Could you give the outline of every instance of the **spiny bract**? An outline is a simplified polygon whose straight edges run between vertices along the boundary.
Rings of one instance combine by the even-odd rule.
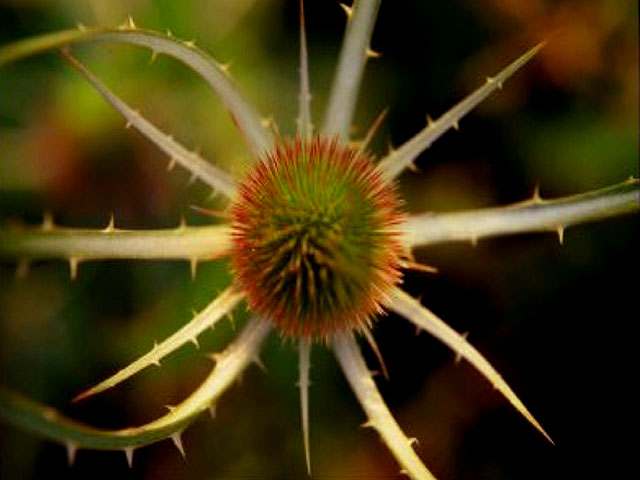
[[[347,144],[364,65],[372,53],[369,45],[380,0],[361,0],[344,9],[348,17],[346,32],[323,123],[317,134],[312,131],[307,51],[301,7],[299,132],[295,141],[283,140],[266,128],[253,108],[228,78],[228,69],[194,45],[170,35],[138,28],[131,19],[117,28],[83,27],[24,40],[0,48],[0,65],[50,49],[60,49],[63,56],[124,118],[127,125],[138,130],[186,170],[231,202],[231,222],[200,227],[181,226],[176,229],[145,231],[120,230],[112,223],[100,230],[65,228],[46,220],[41,228],[5,229],[1,246],[3,256],[19,259],[22,265],[34,258],[67,258],[74,275],[80,262],[108,258],[182,259],[190,261],[193,268],[202,260],[230,257],[236,279],[188,323],[119,372],[76,397],[76,401],[112,387],[162,359],[220,321],[245,298],[255,314],[225,351],[212,355],[215,366],[192,394],[159,418],[145,425],[117,430],[105,430],[84,425],[15,392],[1,392],[2,419],[66,445],[70,463],[79,449],[121,450],[131,466],[135,448],[170,438],[184,455],[180,433],[203,412],[213,408],[222,394],[237,380],[248,365],[255,361],[273,325],[298,343],[301,418],[306,465],[310,473],[308,398],[311,341],[320,337],[328,343],[366,415],[366,425],[376,430],[406,475],[416,480],[435,479],[414,450],[415,441],[407,437],[391,415],[363,358],[354,333],[362,333],[378,357],[378,349],[368,327],[374,314],[383,307],[408,319],[417,329],[429,332],[477,369],[524,417],[550,441],[548,435],[490,363],[467,340],[420,303],[399,288],[400,268],[426,268],[411,261],[411,249],[425,245],[525,232],[557,232],[561,240],[565,227],[638,210],[638,181],[632,179],[607,188],[555,200],[542,200],[539,195],[514,205],[448,214],[402,214],[392,182],[428,147],[517,71],[545,45],[536,45],[484,83],[478,89],[374,165],[367,155],[369,134],[356,151]],[[71,45],[95,40],[131,44],[151,49],[152,59],[161,54],[178,59],[200,75],[220,97],[242,133],[257,164],[244,180],[239,180],[182,146],[132,109],[70,53]]]

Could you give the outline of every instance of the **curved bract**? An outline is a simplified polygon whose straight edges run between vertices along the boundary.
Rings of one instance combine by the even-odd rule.
[[[28,56],[78,43],[95,42],[101,41],[131,44],[149,48],[153,55],[165,54],[181,61],[201,76],[219,96],[228,109],[256,155],[258,155],[271,147],[272,141],[271,135],[264,129],[256,112],[243,98],[231,81],[221,65],[191,42],[181,41],[167,34],[138,28],[131,21],[118,28],[86,27],[39,36],[14,43],[0,49],[0,66]]]
[[[2,391],[0,397],[0,410],[4,421],[38,433],[48,438],[71,446],[75,449],[90,448],[88,449],[125,450],[144,445],[177,435],[199,414],[213,406],[220,395],[230,387],[244,369],[255,359],[270,329],[267,322],[254,317],[238,337],[224,352],[215,356],[215,367],[199,388],[182,402],[174,407],[164,416],[145,425],[117,430],[104,430],[91,427],[67,418],[50,408],[9,391]]]

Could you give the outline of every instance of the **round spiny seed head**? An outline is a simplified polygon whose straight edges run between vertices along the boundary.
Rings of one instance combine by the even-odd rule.
[[[402,218],[399,200],[391,183],[385,182],[375,166],[368,157],[334,140],[319,137],[309,140],[282,141],[259,161],[239,187],[237,198],[232,206],[233,249],[232,266],[238,282],[246,294],[250,308],[257,314],[274,323],[285,337],[305,337],[326,339],[331,333],[346,330],[358,330],[370,324],[374,315],[381,311],[380,304],[400,278],[399,263],[402,250],[397,226]]]

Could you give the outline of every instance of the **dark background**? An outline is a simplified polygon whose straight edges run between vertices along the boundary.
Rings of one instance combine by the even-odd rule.
[[[438,276],[407,273],[404,287],[471,341],[490,360],[557,443],[552,447],[467,364],[455,364],[451,352],[425,334],[417,337],[407,321],[389,314],[373,330],[390,372],[390,382],[379,378],[378,386],[407,435],[419,438],[418,454],[439,479],[625,478],[634,465],[633,436],[638,400],[631,387],[637,380],[636,335],[638,215],[568,229],[562,246],[554,235],[526,235],[418,250],[417,258],[440,268]],[[618,1],[385,1],[382,5],[371,46],[383,54],[367,66],[354,126],[354,138],[362,137],[381,108],[391,108],[371,151],[383,156],[389,143],[399,145],[424,126],[426,113],[436,117],[533,44],[554,34],[544,51],[495,94],[417,160],[421,173],[406,172],[399,181],[409,212],[457,210],[504,204],[527,198],[538,182],[543,198],[567,195],[616,183],[638,173],[638,2]],[[190,345],[115,389],[79,405],[68,404],[74,395],[137,357],[179,327],[230,281],[224,262],[205,264],[191,282],[187,263],[108,261],[81,265],[78,280],[71,282],[64,262],[38,262],[25,279],[15,279],[11,262],[2,264],[0,346],[2,383],[88,423],[113,429],[150,421],[189,394],[209,371],[210,362]],[[46,209],[64,226],[104,227],[112,211],[118,226],[130,228],[174,227],[184,213],[191,224],[211,221],[189,209],[192,204],[216,208],[203,185],[186,186],[189,176],[182,170],[167,174],[165,157],[133,131],[54,53],[10,65],[0,72],[1,116],[0,212],[4,222],[37,223]],[[3,425],[0,440],[0,477],[259,479],[306,478],[300,430],[296,348],[273,335],[263,356],[268,374],[252,367],[220,401],[216,421],[201,417],[183,435],[188,460],[183,461],[169,440],[137,450],[132,471],[121,452],[79,452],[74,466],[68,469],[64,447]],[[171,31],[181,38],[192,39],[222,62],[230,61],[236,82],[259,110],[274,117],[284,135],[293,135],[297,105],[298,11],[297,1],[172,1],[0,2],[1,42],[83,24],[117,25],[131,12],[139,26]],[[250,156],[216,97],[191,72],[163,57],[150,64],[147,51],[116,45],[96,45],[74,50],[103,80],[152,121],[210,159],[238,173],[246,168]],[[399,478],[395,461],[373,432],[358,428],[365,419],[331,354],[320,344],[313,349],[310,394],[313,479]],[[344,27],[344,15],[335,1],[306,2],[315,124],[320,123]],[[235,334],[225,322],[201,337],[202,351],[220,350]],[[371,368],[377,363],[364,346]]]

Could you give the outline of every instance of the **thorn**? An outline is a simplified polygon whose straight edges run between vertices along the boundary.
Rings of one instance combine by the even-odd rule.
[[[453,129],[454,128],[457,131],[459,131],[459,125],[458,120],[452,120],[451,124]]]
[[[461,353],[457,352],[456,352],[454,361],[456,365],[459,364],[462,359],[462,357]],[[467,338],[469,334],[469,332],[467,331],[463,333],[460,336],[466,341]]]
[[[212,419],[215,419],[216,417],[216,406],[217,405],[213,404],[208,407],[208,409],[209,413]]]
[[[387,155],[390,155],[394,153],[395,151],[395,149],[393,145],[389,139],[387,142]]]
[[[176,406],[170,405],[166,404],[168,405],[165,405],[165,407],[169,412],[173,412],[176,408]]]
[[[378,58],[382,55],[380,54],[382,53],[375,51],[369,47],[366,51],[365,53],[367,58]]]
[[[434,274],[438,273],[438,269],[436,267],[408,260],[404,260],[399,263],[401,268],[409,269]]]
[[[198,258],[196,257],[191,257],[190,260],[190,266],[191,276],[192,280],[194,280],[196,276],[198,262]]]
[[[385,107],[376,118],[372,124],[369,128],[364,138],[358,148],[358,153],[363,153],[368,147],[370,143],[386,116],[388,112],[388,108]]]
[[[75,280],[77,277],[77,275],[79,260],[77,257],[70,257],[69,260],[70,274],[71,280]]]
[[[231,324],[232,329],[235,330],[235,320],[233,315],[233,311],[231,311],[227,313],[227,316]]]
[[[472,247],[476,248],[478,241],[478,237],[474,235],[470,237],[470,240]]]
[[[166,31],[166,35],[171,38],[173,38],[173,32],[172,34],[171,30],[167,29]]]
[[[193,185],[196,180],[198,179],[198,175],[194,173],[194,174],[191,175],[187,183],[187,186],[189,186]]]
[[[107,225],[103,231],[103,232],[107,233],[112,232],[115,230],[115,225],[114,214],[113,211],[110,215],[110,218]]]
[[[419,445],[419,442],[417,438],[413,437],[411,438],[409,438],[408,443],[410,447],[413,447],[415,445]]]
[[[352,7],[348,6],[347,5],[343,3],[339,3],[340,7],[342,8],[346,15],[348,20],[351,19],[353,12],[353,11]]]
[[[265,373],[267,373],[267,370],[265,366],[258,355],[255,355],[252,359],[253,363],[254,363]]]
[[[427,126],[430,128],[432,128],[435,123],[435,122],[428,113],[426,116],[427,124]]]
[[[154,49],[151,49],[151,53],[150,62],[148,63],[153,63],[156,59],[158,55],[158,51]]]
[[[125,454],[129,468],[131,469],[132,468],[133,458],[134,448],[132,447],[125,447],[123,450]]]
[[[176,163],[176,159],[174,158],[170,158],[167,168],[167,171],[170,171],[175,167]]]
[[[180,231],[181,230],[185,230],[187,226],[186,219],[183,212],[182,214],[181,212],[179,223],[176,229]]]
[[[564,226],[558,226],[556,230],[559,240],[560,245],[563,245],[564,243]]]
[[[175,434],[171,435],[171,439],[183,458],[184,460],[186,457],[181,438],[182,431],[174,433]]]
[[[542,203],[542,199],[540,195],[540,186],[539,181],[535,184],[532,198],[532,202],[535,204]]]
[[[136,26],[134,21],[131,15],[128,15],[128,16],[125,22],[121,24],[118,28],[120,30],[135,30]]]
[[[77,451],[77,445],[72,442],[68,442],[65,444],[67,452],[68,467],[72,467],[75,461],[75,459]]]
[[[76,25],[77,29],[82,32],[86,31],[86,27],[83,23],[79,22]]]
[[[415,336],[416,334],[416,336],[420,335],[421,331],[422,333],[422,328],[418,326],[416,326]]]
[[[20,259],[17,264],[15,272],[15,278],[20,280],[26,278],[27,274],[28,275],[30,264],[29,260],[25,259]]]
[[[189,48],[195,48],[195,39],[191,39],[193,40],[183,42],[185,46],[187,46]]]
[[[191,343],[193,343],[196,348],[199,349],[200,347],[199,343],[196,337],[195,336],[190,338]]]
[[[157,341],[154,341],[154,345],[152,349],[152,352],[155,351],[159,348]],[[161,364],[159,359],[155,359],[153,362],[156,366],[161,367]]]
[[[266,129],[270,130],[276,137],[279,137],[280,135],[278,126],[276,122],[272,116],[267,116],[269,117],[263,117],[260,121],[261,125]]]
[[[209,353],[211,354],[207,354],[207,357],[211,359],[213,362],[217,364],[218,363],[224,359],[224,353]]]
[[[217,197],[218,194],[216,190],[212,188],[212,189],[211,193],[207,196],[206,201],[210,201]]]
[[[418,167],[417,167],[413,161],[407,165],[407,169],[413,172],[418,173],[422,173]]]
[[[218,63],[218,66],[219,68],[225,75],[230,76],[231,71],[230,73],[232,62],[233,61],[228,61],[230,62],[222,63]]]
[[[373,351],[375,355],[382,370],[382,374],[387,381],[389,380],[389,376],[387,368],[379,348],[369,328],[363,328],[362,332],[369,345]]]
[[[496,79],[492,77],[488,76],[486,78],[486,82],[489,84],[495,84],[496,88],[498,89],[502,89],[502,82],[496,81]]]
[[[49,211],[45,211],[43,215],[42,228],[43,231],[49,231],[53,230],[55,226],[54,221],[53,214]]]
[[[373,421],[369,420],[368,420],[359,426],[362,428],[375,428]]]
[[[202,207],[195,205],[188,206],[193,210],[204,215],[219,218],[228,219],[229,215],[227,211],[221,210],[215,210]],[[215,190],[210,194],[212,199],[216,194]]]
[[[411,477],[411,476],[407,470],[405,469],[401,469],[399,472],[400,475],[404,475],[410,477]]]

